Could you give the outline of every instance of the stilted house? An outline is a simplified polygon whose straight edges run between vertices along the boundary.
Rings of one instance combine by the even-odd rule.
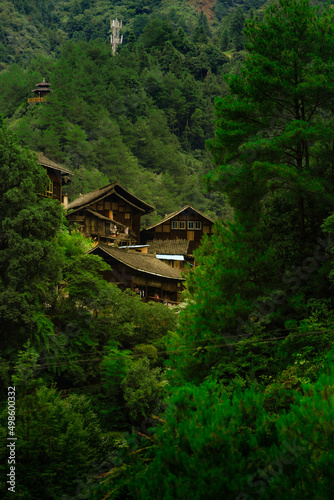
[[[46,102],[47,98],[52,91],[50,87],[51,87],[51,84],[47,83],[44,78],[43,81],[39,83],[37,83],[35,88],[31,92],[35,93],[33,98],[28,98],[28,103],[31,104],[38,104],[44,102]]]
[[[168,305],[174,305],[180,303],[180,295],[183,288],[182,282],[185,280],[181,275],[180,271],[172,268],[158,259],[152,254],[117,248],[99,242],[89,253],[101,256],[105,262],[111,266],[111,269],[103,272],[103,276],[106,281],[115,283],[123,290],[128,288],[134,291],[140,295],[143,301],[156,301],[164,303]]]
[[[139,243],[140,237],[140,217],[151,212],[155,209],[141,200],[122,187],[117,181],[104,187],[82,195],[68,205],[69,211],[67,217],[69,222],[73,224],[78,224],[82,233],[88,237],[95,238],[99,241],[112,245],[115,244],[120,245],[125,244],[130,245]]]
[[[193,255],[194,250],[198,248],[204,234],[211,235],[214,221],[194,208],[190,205],[187,205],[181,209],[166,215],[161,221],[149,227],[141,232],[141,244],[149,244],[149,252],[156,254],[158,258],[177,268],[183,268],[186,261],[193,263],[194,260]]]
[[[41,153],[36,153],[38,157],[38,162],[46,169],[49,180],[49,184],[45,192],[40,195],[55,199],[64,204],[65,208],[67,208],[68,200],[66,193],[63,193],[65,185],[68,185],[71,181],[71,176],[75,174],[68,169],[52,161],[47,158]]]

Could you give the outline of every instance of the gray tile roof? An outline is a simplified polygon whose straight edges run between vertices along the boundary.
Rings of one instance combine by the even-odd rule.
[[[38,157],[38,161],[42,166],[51,168],[59,171],[63,174],[74,175],[74,172],[50,160],[43,155],[43,153],[36,153]]]
[[[188,251],[189,241],[185,239],[168,240],[164,240],[154,239],[153,241],[149,241],[148,244],[150,245],[148,251],[149,253],[169,255],[187,255]]]
[[[171,267],[168,265],[162,262],[153,255],[130,251],[116,248],[100,243],[88,253],[95,253],[99,250],[101,250],[123,264],[138,271],[157,276],[176,280],[183,281],[180,271]]]

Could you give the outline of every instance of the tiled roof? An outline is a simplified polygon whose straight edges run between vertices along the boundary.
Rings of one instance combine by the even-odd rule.
[[[61,166],[45,157],[42,153],[37,153],[38,159],[38,161],[42,166],[51,168],[59,171],[63,174],[74,175],[74,172],[73,172],[66,168],[62,166]]]
[[[156,239],[148,242],[149,246],[148,251],[149,253],[169,255],[187,255],[188,251],[189,241],[184,239],[170,240],[163,240]]]
[[[95,253],[99,250],[101,250],[123,264],[138,271],[157,276],[182,281],[185,279],[181,277],[181,273],[177,270],[162,262],[153,255],[119,249],[100,243],[87,253]]]
[[[154,208],[141,200],[122,187],[118,182],[115,182],[106,186],[82,195],[78,198],[69,204],[68,209],[81,208],[92,204],[99,201],[112,193],[116,193],[120,198],[125,200],[126,202],[142,211],[144,213],[149,213],[154,210]]]
[[[165,215],[165,217],[157,223],[145,229],[148,230],[152,229],[169,220],[182,212],[188,209],[190,209],[197,213],[206,219],[213,223],[215,222],[210,218],[199,211],[190,205],[185,206],[179,210]]]

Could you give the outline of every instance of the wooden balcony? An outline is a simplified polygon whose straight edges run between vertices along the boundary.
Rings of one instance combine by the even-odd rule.
[[[46,102],[47,99],[44,97],[35,97],[33,98],[28,98],[28,103],[37,103]]]

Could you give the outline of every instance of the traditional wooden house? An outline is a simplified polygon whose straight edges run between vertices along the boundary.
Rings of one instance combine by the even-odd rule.
[[[52,161],[47,158],[41,153],[37,153],[38,158],[38,162],[46,169],[49,180],[49,184],[45,192],[40,195],[55,199],[64,204],[65,208],[67,208],[67,194],[63,192],[63,187],[71,182],[71,176],[75,174],[68,169]]]
[[[44,78],[43,81],[39,83],[37,83],[35,88],[31,92],[35,93],[33,98],[28,98],[28,103],[31,104],[38,104],[44,102],[46,102],[47,98],[52,91],[50,87],[51,87],[51,84],[47,83]]]
[[[155,242],[159,241],[159,252],[163,255],[168,255],[170,244],[163,244],[162,242],[183,240],[188,242],[188,247],[186,248],[183,242],[184,248],[182,255],[192,256],[194,250],[199,247],[203,234],[211,235],[214,221],[197,210],[190,205],[187,205],[179,210],[167,215],[159,222],[149,227],[141,233],[141,244],[150,244],[151,249]]]
[[[123,290],[128,288],[135,291],[140,295],[143,301],[157,301],[172,305],[180,302],[180,295],[183,288],[182,283],[184,279],[181,275],[180,271],[172,268],[158,259],[153,255],[147,253],[134,251],[126,249],[120,249],[99,242],[89,253],[101,256],[111,267],[109,271],[104,271],[103,276],[108,282],[112,282],[118,285]]]
[[[80,196],[68,205],[69,211],[67,217],[70,223],[77,223],[84,234],[88,237],[96,238],[99,241],[111,244],[134,244],[139,243],[140,235],[140,222],[141,216],[149,213],[155,209],[126,190],[117,182]]]

